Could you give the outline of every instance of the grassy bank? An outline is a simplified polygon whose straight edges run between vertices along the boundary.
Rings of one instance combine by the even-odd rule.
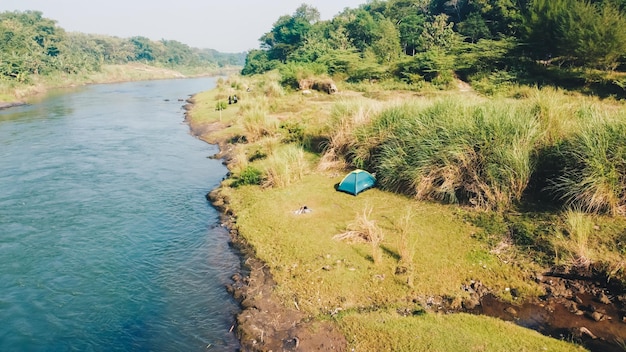
[[[19,101],[31,96],[45,93],[48,89],[61,88],[90,84],[123,82],[147,80],[181,78],[205,75],[227,75],[235,71],[226,69],[217,70],[214,68],[207,69],[195,68],[176,70],[156,67],[138,63],[132,63],[121,65],[104,65],[101,71],[97,72],[93,72],[72,74],[65,74],[59,73],[46,76],[35,76],[31,82],[27,83],[21,83],[5,81],[0,82],[0,102],[8,102]]]
[[[624,170],[619,162],[624,148],[612,137],[622,129],[623,105],[617,101],[603,102],[550,89],[518,88],[508,97],[487,100],[472,93],[425,90],[420,92],[379,90],[371,85],[358,93],[340,89],[340,94],[286,92],[271,74],[250,79],[234,78],[220,81],[217,89],[197,95],[188,120],[203,139],[223,145],[232,175],[219,190],[236,216],[235,228],[271,272],[276,283],[274,293],[284,305],[305,313],[314,320],[331,322],[343,332],[351,348],[358,350],[431,351],[468,350],[505,351],[572,351],[577,347],[485,316],[437,313],[440,307],[459,308],[469,305],[469,286],[479,283],[503,300],[518,302],[546,294],[533,277],[551,267],[595,266],[623,281],[623,248],[619,245],[625,223],[621,215]],[[605,145],[610,152],[596,162],[576,162],[577,169],[537,168],[551,160],[571,160],[574,152],[582,156],[581,135],[605,136],[596,131],[606,131]],[[346,171],[359,166],[377,172],[381,187],[355,197],[334,191]],[[589,184],[582,175],[606,170],[606,183]],[[570,197],[586,188],[594,197]],[[240,98],[237,104],[221,104],[234,94]],[[306,204],[311,213],[297,215],[293,212]],[[538,197],[551,189],[549,200]]]

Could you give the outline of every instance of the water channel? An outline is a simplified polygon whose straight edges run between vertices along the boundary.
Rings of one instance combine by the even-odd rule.
[[[219,161],[207,158],[217,152],[216,148],[192,137],[183,121],[185,100],[191,94],[214,88],[215,78],[153,81],[91,86],[55,93],[27,105],[0,111],[0,322],[0,351],[230,351],[237,349],[239,343],[231,330],[239,307],[223,287],[240,267],[239,257],[228,247],[228,232],[219,225],[219,215],[207,202],[204,195],[218,184],[227,171]]]

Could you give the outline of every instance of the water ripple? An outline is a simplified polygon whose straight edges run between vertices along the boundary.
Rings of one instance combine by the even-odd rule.
[[[238,308],[223,286],[239,267],[239,260],[227,245],[228,233],[217,225],[218,215],[206,202],[203,195],[217,185],[226,170],[218,161],[207,159],[216,150],[190,136],[182,121],[180,105],[164,102],[162,96],[176,97],[211,88],[212,79],[132,83],[91,87],[71,94],[61,94],[33,105],[0,112],[0,258],[0,351],[200,351],[210,344],[218,350],[231,351],[239,347],[235,337],[229,331]]]

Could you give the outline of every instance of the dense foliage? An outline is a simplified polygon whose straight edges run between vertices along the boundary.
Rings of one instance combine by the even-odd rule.
[[[626,60],[626,0],[617,0],[371,0],[355,9],[346,9],[330,20],[320,21],[318,11],[307,5],[301,5],[292,16],[281,16],[271,30],[260,38],[261,48],[248,54],[242,74],[256,74],[277,68],[286,63],[298,63],[304,66],[313,62],[324,66],[327,74],[351,81],[393,79],[415,84],[425,81],[445,86],[456,76],[471,82],[479,82],[487,76],[496,83],[529,80],[542,84],[546,79],[566,81],[579,79],[574,84],[588,84],[587,76],[571,76],[572,72],[599,70],[613,71],[622,69]],[[625,83],[615,79],[610,85],[621,87]],[[550,68],[558,69],[559,73],[551,72]]]
[[[78,33],[69,33],[56,25],[55,21],[44,17],[42,13],[37,11],[16,12],[0,12],[0,80],[28,83],[33,75],[45,75],[56,72],[72,73],[97,71],[105,64],[122,64],[132,62],[143,62],[148,64],[172,68],[187,67],[219,67],[243,64],[244,53],[234,54],[225,54],[209,49],[196,49],[174,40],[153,41],[141,36],[125,39],[115,37]]]

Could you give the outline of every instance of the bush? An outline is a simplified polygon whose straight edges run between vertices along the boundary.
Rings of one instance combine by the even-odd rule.
[[[237,176],[233,185],[235,187],[246,185],[260,185],[262,182],[262,172],[256,168],[251,166],[248,166]]]
[[[224,101],[221,100],[216,103],[215,111],[221,111],[226,109],[228,104],[226,103],[228,102]]]

